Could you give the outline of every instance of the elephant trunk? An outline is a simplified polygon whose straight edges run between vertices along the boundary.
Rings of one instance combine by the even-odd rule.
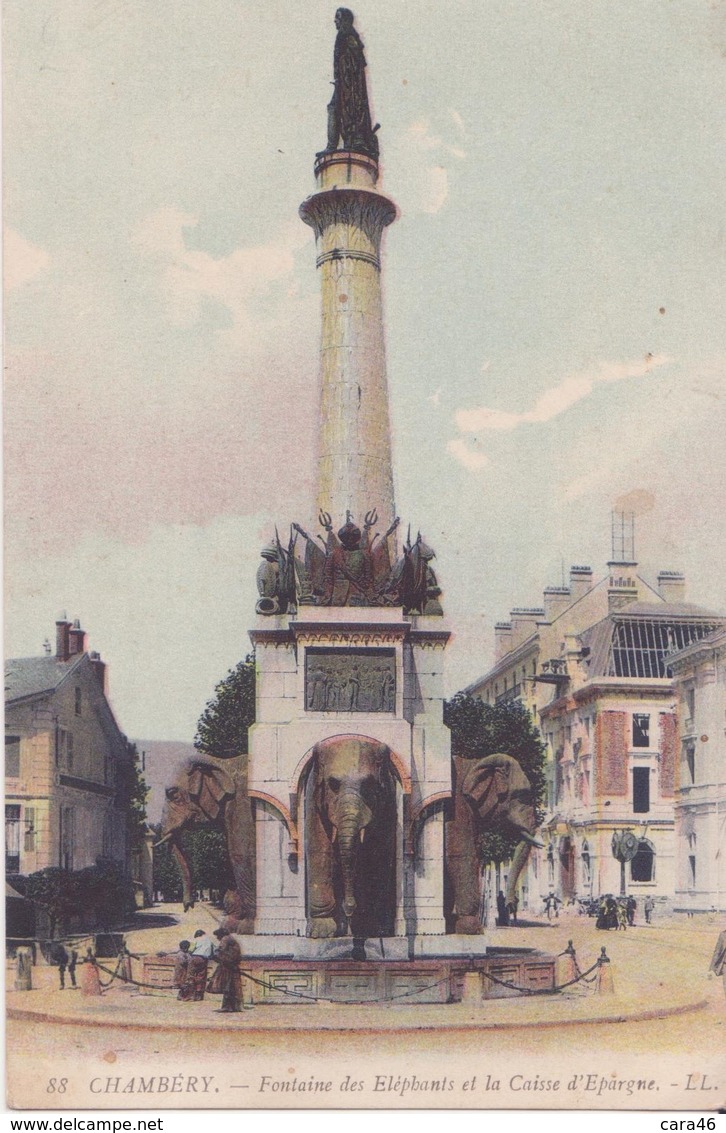
[[[184,912],[194,905],[192,886],[192,879],[191,870],[188,862],[176,839],[171,835],[171,850],[179,868],[182,878],[182,885],[183,891],[182,896]]]
[[[356,910],[355,887],[356,866],[359,848],[366,828],[372,819],[372,813],[359,796],[355,795],[343,802],[337,824],[337,838],[343,885],[343,910],[348,921]]]

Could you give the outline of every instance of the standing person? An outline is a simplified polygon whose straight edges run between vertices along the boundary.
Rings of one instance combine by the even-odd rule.
[[[179,947],[175,957],[173,981],[173,986],[178,989],[178,999],[183,1001],[186,997],[185,994],[187,986],[190,960],[190,942],[186,940],[179,941]]]
[[[50,952],[50,959],[59,966],[60,990],[65,990],[65,974],[67,969],[70,979],[72,988],[77,988],[76,977],[76,969],[78,954],[76,950],[69,947],[61,941],[57,941],[52,946]]]
[[[627,928],[628,922],[628,914],[627,909],[623,901],[617,901],[615,905],[615,909],[617,921],[617,930],[622,929],[624,932]]]
[[[635,919],[637,908],[637,902],[634,896],[628,896],[626,907],[628,925],[632,927],[635,923]]]
[[[512,924],[516,926],[517,924],[517,916],[519,900],[516,894],[511,901],[506,906],[508,917]]]
[[[216,957],[219,965],[217,972],[217,988],[222,994],[221,1012],[240,1012],[242,1004],[242,983],[239,968],[242,956],[240,945],[226,929],[221,928],[216,930],[214,934],[219,940]]]
[[[194,945],[190,955],[188,978],[191,994],[184,997],[198,1002],[203,1000],[206,987],[209,961],[214,955],[214,943],[203,929],[198,929],[194,934]]]
[[[645,920],[647,924],[652,924],[652,917],[655,906],[653,898],[649,895],[646,899],[644,905]]]
[[[724,991],[726,995],[726,928],[719,935],[710,965],[709,971],[722,976]]]
[[[504,927],[508,926],[509,920],[505,896],[502,890],[499,890],[497,897],[498,923],[500,927]]]

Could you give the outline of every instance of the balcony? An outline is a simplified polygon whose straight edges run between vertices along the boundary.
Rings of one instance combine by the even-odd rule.
[[[536,682],[543,683],[554,684],[558,686],[564,685],[569,679],[566,659],[560,658],[554,658],[543,662],[541,666],[539,674],[534,678]]]
[[[507,690],[497,696],[495,702],[496,704],[512,702],[521,698],[522,694],[522,687],[521,683],[517,683]]]

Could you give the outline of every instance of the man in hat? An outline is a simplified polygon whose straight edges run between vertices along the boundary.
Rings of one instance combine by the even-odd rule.
[[[188,981],[190,985],[191,995],[185,996],[195,1001],[203,1001],[206,987],[209,961],[214,955],[215,950],[213,942],[203,929],[198,929],[194,934],[194,945],[191,951],[188,972]]]
[[[236,939],[224,928],[219,928],[213,933],[219,940],[216,956],[219,965],[215,978],[216,989],[222,993],[222,1005],[220,1010],[225,1013],[240,1012],[242,1005],[242,981],[239,967],[242,957],[240,945]]]

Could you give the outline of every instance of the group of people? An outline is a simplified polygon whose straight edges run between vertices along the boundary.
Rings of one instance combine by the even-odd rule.
[[[217,938],[216,944],[202,928],[194,933],[193,943],[187,940],[181,940],[175,957],[174,976],[174,987],[178,989],[178,1000],[183,1001],[202,1001],[207,990],[222,994],[221,1012],[229,1013],[252,1007],[251,1003],[244,1002],[242,977],[239,968],[242,957],[240,945],[227,929],[219,928],[212,935]],[[209,964],[214,959],[217,963],[216,970],[209,981]]]
[[[628,926],[634,926],[637,910],[637,902],[635,896],[616,898],[611,894],[606,894],[601,900],[598,909],[596,923],[596,929],[608,929],[612,928],[626,930]],[[649,896],[645,899],[644,906],[645,919],[647,924],[651,924],[655,901]]]

